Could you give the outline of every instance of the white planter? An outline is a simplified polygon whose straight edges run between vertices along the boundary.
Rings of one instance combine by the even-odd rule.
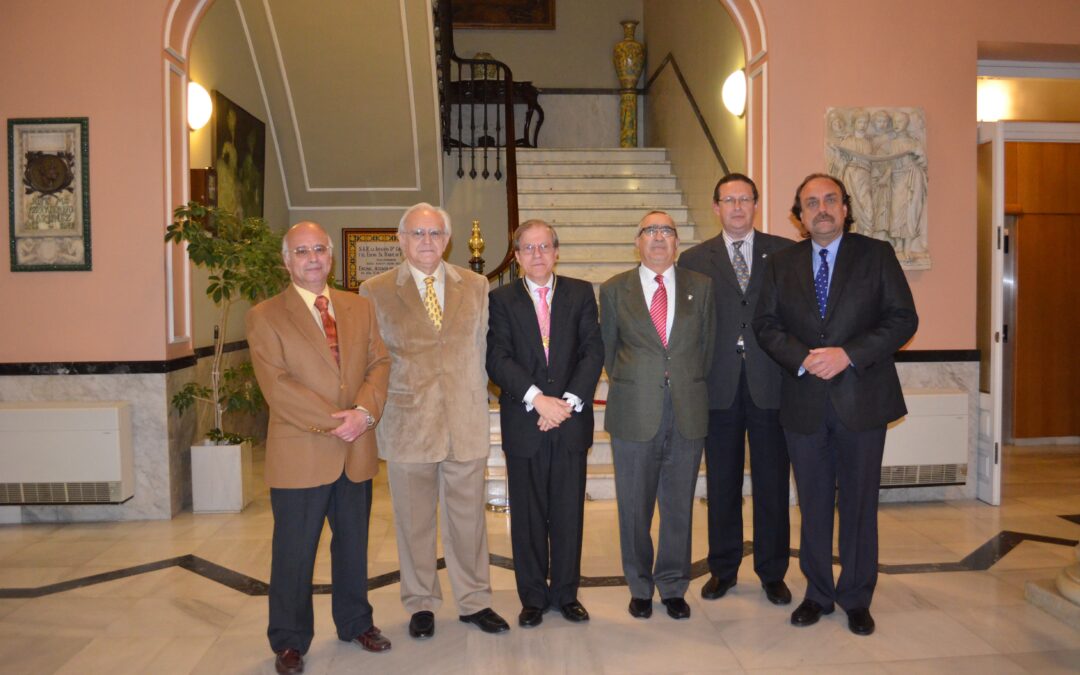
[[[251,442],[247,441],[239,445],[200,445],[191,447],[192,487],[192,505],[194,513],[234,513],[242,511],[252,500],[253,487]]]

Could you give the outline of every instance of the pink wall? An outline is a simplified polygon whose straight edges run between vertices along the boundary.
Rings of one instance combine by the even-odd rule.
[[[3,231],[0,259],[0,313],[4,323],[0,340],[0,362],[131,360],[157,360],[165,356],[163,233],[164,194],[162,34],[166,0],[60,0],[48,3],[23,0],[4,3],[0,38],[0,120],[16,117],[89,117],[92,272],[10,272],[6,143],[0,176]]]
[[[901,3],[878,0],[760,0],[767,33],[769,79],[768,122],[769,209],[772,229],[782,235],[795,236],[795,226],[784,221],[798,184],[807,173],[823,170],[824,111],[827,107],[876,106],[922,106],[926,113],[930,186],[928,220],[933,269],[908,273],[922,322],[910,349],[970,349],[975,347],[976,232],[975,142],[976,138],[976,65],[979,41],[1072,44],[1080,41],[1080,3],[1069,0],[1043,0],[1021,3],[1010,0],[911,0]]]

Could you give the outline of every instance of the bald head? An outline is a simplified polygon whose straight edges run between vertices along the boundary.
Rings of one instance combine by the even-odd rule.
[[[319,224],[309,221],[303,221],[292,226],[285,234],[282,245],[283,260],[294,284],[314,293],[323,293],[332,263],[332,244],[326,232]]]

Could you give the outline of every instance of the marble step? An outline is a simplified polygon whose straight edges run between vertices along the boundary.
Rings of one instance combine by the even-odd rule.
[[[523,163],[553,161],[605,161],[609,162],[664,161],[668,160],[666,149],[662,148],[540,148],[527,149],[521,148],[516,150],[516,159],[519,164]]]
[[[531,218],[540,218],[558,227],[564,223],[590,222],[609,223],[623,223],[635,226],[648,211],[653,210],[654,206],[583,205],[569,205],[564,203],[556,205],[533,205],[529,206],[519,203],[519,216],[522,221]],[[677,223],[688,221],[688,210],[686,206],[685,205],[662,207]]]
[[[627,162],[598,160],[564,161],[560,160],[542,161],[522,160],[520,154],[518,158],[517,173],[519,180],[524,177],[573,175],[582,176],[644,175],[655,176],[665,176],[672,175],[671,165],[670,161],[641,161]]]
[[[604,175],[584,176],[576,174],[563,174],[559,175],[533,176],[518,176],[517,184],[520,191],[545,190],[591,190],[602,191],[625,190],[648,192],[674,190],[676,186],[676,177],[672,175],[642,175],[638,174],[618,175]]]
[[[585,189],[575,190],[518,190],[519,207],[523,209],[538,206],[592,206],[596,207],[611,206],[649,210],[670,207],[685,207],[683,203],[683,193],[678,190],[592,190]]]
[[[584,222],[575,223],[560,223],[556,225],[561,245],[588,243],[600,241],[611,243],[617,242],[632,245],[639,229],[637,223],[605,223],[601,224]],[[675,223],[682,238],[694,233],[693,225],[686,223]]]
[[[581,262],[625,260],[632,265],[637,263],[637,252],[632,237],[621,241],[617,240],[613,242],[609,240],[576,241],[571,245],[560,245],[559,259],[561,272],[566,273],[563,264]],[[692,239],[680,239],[680,253],[699,242]]]

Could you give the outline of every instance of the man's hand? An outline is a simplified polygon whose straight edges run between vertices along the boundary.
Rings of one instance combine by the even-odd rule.
[[[824,380],[830,380],[849,366],[851,362],[843,348],[835,347],[813,348],[802,364],[806,371]]]
[[[329,432],[333,435],[338,437],[347,442],[353,442],[368,430],[367,418],[368,412],[356,409],[346,409],[331,414],[331,417],[343,420],[342,424]]]
[[[572,409],[569,403],[563,399],[539,394],[533,400],[532,405],[539,415],[538,427],[543,431],[547,431],[556,427],[571,416]]]

